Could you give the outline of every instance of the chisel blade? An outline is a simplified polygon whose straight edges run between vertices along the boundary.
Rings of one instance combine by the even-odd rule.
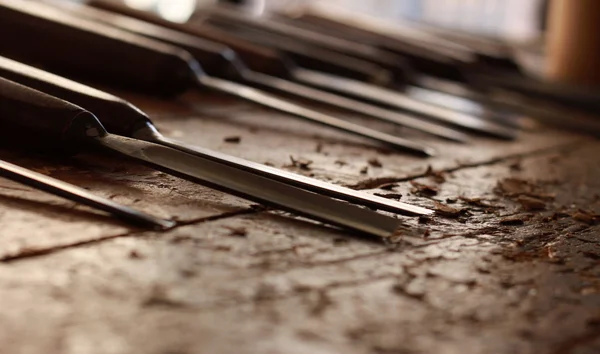
[[[236,195],[332,225],[356,231],[361,233],[384,238],[389,237],[399,231],[404,225],[400,220],[327,197],[291,186],[177,150],[165,146],[110,134],[106,134],[93,139],[98,146],[111,150],[143,162],[155,168],[177,176],[232,193]]]
[[[515,139],[517,131],[492,122],[487,122],[481,119],[462,113],[424,103],[410,98],[398,92],[357,81],[310,70],[297,68],[294,73],[295,78],[301,82],[354,97],[368,100],[413,113],[452,125],[480,133],[504,139]]]
[[[254,103],[296,116],[322,125],[331,127],[386,144],[396,149],[427,157],[436,155],[436,150],[424,144],[419,142],[398,137],[355,124],[306,108],[276,97],[269,95],[257,90],[228,81],[206,76],[198,76],[198,83],[202,86],[213,89],[222,93],[228,93],[236,97],[243,98]]]

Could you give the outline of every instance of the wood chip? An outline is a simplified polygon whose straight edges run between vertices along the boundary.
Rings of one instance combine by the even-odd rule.
[[[319,142],[319,144],[318,142],[315,148],[315,152],[320,153],[323,151],[323,147],[324,147],[323,143]]]
[[[232,236],[241,237],[245,237],[247,236],[247,232],[246,228],[242,227],[232,227],[226,226],[225,228],[229,230],[231,230],[230,231],[229,235]]]
[[[579,210],[571,215],[571,217],[575,220],[582,222],[586,224],[591,225],[595,224],[597,217],[594,215],[585,211],[581,210]]]
[[[427,165],[429,166],[425,172],[425,176],[430,177],[435,182],[439,184],[446,182],[445,172],[441,171],[437,171],[433,169],[431,165]]]
[[[370,166],[377,168],[381,168],[383,166],[381,162],[376,158],[372,158],[367,161]]]
[[[515,215],[517,216],[512,216],[501,219],[499,222],[502,225],[513,225],[511,226],[518,225],[523,225],[528,218],[527,216],[523,215]]]
[[[440,190],[436,187],[423,184],[413,181],[412,181],[410,182],[413,187],[412,192],[415,193],[423,195],[433,196],[438,194]]]
[[[374,195],[384,198],[398,200],[402,198],[402,194],[396,193],[390,193],[386,194],[380,193],[374,193]]]
[[[228,136],[223,139],[224,142],[237,144],[241,142],[241,137],[239,136]]]
[[[460,209],[454,208],[436,201],[434,201],[434,209],[438,215],[455,218],[461,215],[463,211],[464,210]]]
[[[468,204],[476,206],[484,207],[488,208],[493,206],[492,205],[487,203],[481,198],[477,197],[473,198],[463,197],[465,196],[460,196],[459,198],[460,200],[465,202]]]
[[[345,161],[341,160],[336,160],[335,159],[334,164],[341,166],[345,166],[349,164]]]
[[[361,168],[359,172],[361,173],[359,174],[367,174],[368,172],[368,166],[363,166],[365,167]]]
[[[525,195],[522,195],[517,198],[518,202],[522,205],[524,209],[532,211],[535,210],[543,210],[546,208],[546,204],[543,200]]]
[[[531,184],[527,181],[521,179],[515,178],[507,178],[498,182],[498,186],[499,190],[505,194],[510,196],[514,196],[518,195],[532,192],[532,188]]]
[[[290,159],[293,167],[296,167],[305,170],[311,170],[310,166],[313,162],[314,161],[302,158],[295,158],[294,156],[290,155]]]
[[[392,190],[399,185],[396,183],[389,183],[379,186],[380,189],[387,190]]]

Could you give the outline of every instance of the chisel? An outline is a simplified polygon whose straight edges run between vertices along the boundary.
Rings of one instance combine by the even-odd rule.
[[[409,59],[409,63],[426,74],[459,81],[478,90],[493,89],[499,86],[529,96],[538,96],[553,103],[559,101],[569,105],[583,107],[595,111],[598,106],[596,96],[575,88],[537,80],[527,77],[506,45],[500,41],[458,31],[451,31],[414,24],[410,27],[387,26],[357,14],[346,14],[319,6],[309,6],[293,13],[294,23],[312,24],[314,28],[346,39],[351,38],[360,42],[377,43],[379,47],[395,48],[394,52],[403,54]],[[448,61],[448,52],[439,50],[441,45],[449,44],[468,49],[474,58],[470,61]],[[430,53],[429,57],[423,56],[421,51],[413,57],[414,49],[409,46],[415,44],[415,40],[421,40],[422,44]],[[428,62],[429,68],[417,67]],[[435,66],[439,68],[436,72],[429,69]],[[448,77],[449,72],[455,72]],[[419,74],[412,77],[417,79]]]
[[[223,164],[272,179],[304,189],[373,208],[406,215],[423,215],[430,214],[429,210],[404,203],[353,190],[249,161],[211,150],[187,145],[162,136],[145,113],[130,103],[110,94],[6,58],[0,57],[0,76],[13,81],[70,102],[91,111],[109,131],[121,135],[163,145]]]
[[[206,75],[198,62],[182,49],[108,26],[77,18],[52,6],[26,1],[16,1],[0,0],[0,54],[27,63],[69,76],[74,76],[111,84],[154,94],[175,95],[192,88],[205,88],[237,97],[317,123],[365,137],[398,149],[425,156],[434,155],[433,149],[422,144],[354,124],[295,104],[275,97],[253,88]]]
[[[41,149],[47,148],[69,150],[80,148],[88,148],[111,153],[137,160],[158,170],[228,192],[232,194],[332,225],[373,236],[388,237],[402,227],[402,222],[398,219],[380,214],[376,212],[291,186],[164,146],[108,133],[92,113],[68,102],[11,81],[0,78],[0,101],[3,107],[0,134],[4,142],[10,142],[13,146],[19,145],[30,149],[32,144]]]
[[[132,224],[140,226],[163,230],[173,227],[176,224],[172,221],[158,218],[142,212],[119,204],[112,201],[95,195],[82,188],[73,185],[10,163],[0,160],[0,176],[18,183],[46,192],[50,193],[81,204],[100,210],[104,211]],[[26,105],[26,103],[21,102],[17,106],[0,99],[0,121],[6,115],[10,114],[25,117],[29,115],[38,113],[35,107]],[[6,98],[4,92],[7,88],[7,85],[3,85],[0,78],[0,97]],[[23,99],[19,97],[14,97],[18,102]],[[13,107],[18,107],[18,112],[13,111]]]
[[[306,71],[285,57],[280,58],[278,53],[273,52],[273,48],[265,48],[264,43],[258,45],[254,43],[249,44],[245,41],[240,42],[240,38],[236,38],[220,29],[197,25],[172,23],[142,11],[131,9],[121,5],[100,0],[92,0],[87,5],[135,18],[197,37],[223,43],[233,48],[249,63],[252,69],[271,75],[282,76],[297,81],[306,80],[308,76],[300,74]],[[379,119],[395,120],[399,117],[391,117],[388,110],[381,111],[380,107],[376,110],[364,108],[360,112]],[[448,100],[452,101],[456,99],[445,97],[441,100],[438,95],[428,95],[425,99],[430,103],[444,105]],[[446,121],[443,112],[448,110],[441,109],[436,118],[447,124],[458,124],[459,120],[450,118]],[[308,83],[313,84],[321,82],[335,81],[336,77],[328,73],[319,80]],[[361,97],[361,89],[353,90],[352,98]],[[500,134],[509,135],[513,132],[500,129]],[[319,76],[319,72],[311,71],[310,78]],[[356,102],[351,106],[357,109],[360,102]],[[364,89],[368,91],[371,85],[364,84]],[[399,95],[399,100],[406,100],[405,95]],[[289,40],[281,39],[277,43],[289,42]],[[331,90],[330,86],[324,88]],[[471,116],[470,120],[477,118]],[[425,98],[421,94],[420,99]],[[492,123],[492,129],[496,126]],[[485,126],[485,120],[482,125]]]
[[[516,131],[500,124],[486,121],[471,115],[436,106],[416,100],[400,92],[394,90],[373,85],[353,79],[302,68],[297,68],[294,73],[294,78],[302,83],[357,99],[363,100],[370,103],[382,105],[428,118],[480,133],[504,139],[515,139]],[[218,21],[209,23],[218,25],[222,29],[243,39],[280,49],[282,43],[286,42],[286,38],[264,33],[254,34],[246,28],[233,26]]]
[[[130,17],[90,7],[75,4],[70,6],[62,6],[66,11],[131,32],[150,38],[178,46],[193,55],[195,59],[202,63],[205,70],[209,75],[240,82],[277,92],[318,102],[339,109],[368,116],[379,120],[409,128],[454,141],[464,142],[467,138],[465,134],[438,124],[433,124],[420,119],[382,108],[323,91],[275,77],[250,70],[236,53],[232,52],[227,48],[191,35]],[[212,65],[203,65],[208,62]]]

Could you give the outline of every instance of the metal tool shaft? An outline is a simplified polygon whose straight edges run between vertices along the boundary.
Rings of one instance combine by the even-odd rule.
[[[108,134],[92,139],[98,146],[143,162],[157,169],[197,182],[255,201],[272,206],[336,226],[383,238],[388,237],[395,233],[403,224],[400,220],[314,193],[297,188],[212,161],[164,146],[114,135]]]
[[[297,69],[295,72],[295,77],[302,82],[322,88],[342,93],[358,98],[363,98],[402,110],[407,110],[429,118],[489,135],[504,139],[515,139],[516,131],[492,122],[487,122],[469,115],[420,102],[394,91],[352,80],[304,69]]]
[[[201,147],[190,145],[165,137],[156,130],[154,126],[149,123],[136,131],[134,138],[167,146],[184,152],[239,169],[287,184],[335,198],[377,209],[410,216],[419,216],[432,214],[431,210],[413,205],[380,197],[318,180],[243,159]]]
[[[204,75],[196,77],[199,85],[208,88],[253,102],[266,107],[308,120],[322,125],[336,128],[356,135],[374,140],[400,150],[423,156],[434,156],[436,151],[432,148],[417,142],[405,139],[347,122],[335,117],[315,111],[267,94],[258,90],[232,82]]]
[[[68,199],[87,206],[107,212],[126,221],[140,226],[149,227],[160,229],[167,229],[176,225],[173,221],[157,218],[142,212],[119,204],[104,198],[94,195],[86,190],[67,183],[32,171],[4,161],[0,161],[0,176],[31,187],[40,190]]]

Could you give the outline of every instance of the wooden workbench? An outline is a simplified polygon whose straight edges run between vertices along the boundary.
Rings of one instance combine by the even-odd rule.
[[[454,209],[431,220],[406,219],[416,232],[385,242],[367,240],[284,213],[265,210],[249,202],[125,161],[85,154],[65,159],[0,152],[0,157],[75,184],[112,199],[179,222],[175,229],[164,234],[132,229],[107,216],[5,180],[0,183],[0,353],[90,354],[303,353],[440,353],[600,353],[600,248],[595,212],[600,211],[600,143],[586,137],[548,129],[524,133],[516,143],[477,138],[465,145],[433,141],[441,156],[425,160],[371,146],[369,142],[218,96],[193,94],[168,102],[127,95],[132,101],[150,113],[165,135],[372,193],[402,194],[401,200],[432,208],[436,200]],[[306,167],[292,166],[290,158],[313,161]],[[373,124],[377,128],[394,131],[390,126]]]

